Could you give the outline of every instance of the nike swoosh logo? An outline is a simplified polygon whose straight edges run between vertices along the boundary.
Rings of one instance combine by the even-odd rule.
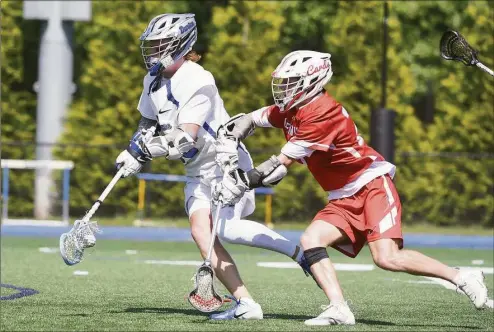
[[[236,318],[236,319],[241,317],[247,313],[248,312],[243,312],[243,313],[238,315],[234,314],[234,318]]]
[[[161,114],[165,113],[172,110],[170,109],[166,109],[168,110],[161,110],[160,109],[159,114]]]

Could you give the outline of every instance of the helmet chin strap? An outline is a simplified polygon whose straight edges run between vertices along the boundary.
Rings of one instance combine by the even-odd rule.
[[[162,70],[167,68],[171,66],[175,63],[171,56],[169,55],[159,60],[156,64],[151,67],[149,71],[151,76],[157,76]]]
[[[297,95],[283,108],[283,112],[285,112],[291,109],[295,106],[299,108],[303,107],[309,104],[320,97],[323,93],[324,89],[321,89],[317,94],[313,96],[306,100],[304,100],[299,103],[297,103],[297,99],[298,99],[303,95],[301,94]],[[303,91],[301,92],[306,94],[310,92],[310,91]]]
[[[298,108],[302,108],[302,107],[306,106],[314,101],[319,98],[323,94],[323,90],[320,91],[320,92],[306,100],[305,100],[296,106],[298,106]]]
[[[293,108],[297,101],[302,95],[306,93],[306,91],[301,91],[295,95],[286,105],[284,105],[282,112],[284,112],[288,111]]]
[[[172,57],[168,56],[163,59],[166,61],[161,61],[159,62],[151,68],[149,72],[151,76],[156,76],[160,74],[167,78],[171,78],[175,73],[181,66],[185,61],[186,60],[182,57],[175,61],[171,60],[171,62],[165,60]],[[168,63],[170,64],[166,66],[162,63]]]

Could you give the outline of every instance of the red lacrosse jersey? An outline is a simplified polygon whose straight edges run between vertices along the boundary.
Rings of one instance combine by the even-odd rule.
[[[323,189],[330,192],[330,199],[340,198],[352,195],[369,182],[381,175],[389,173],[394,176],[394,165],[387,163],[381,155],[365,143],[362,137],[358,133],[357,128],[345,108],[325,91],[320,97],[299,109],[281,113],[278,107],[274,105],[266,109],[268,121],[275,127],[283,129],[288,145],[291,143],[312,150],[311,154],[298,161],[307,165],[311,173]]]

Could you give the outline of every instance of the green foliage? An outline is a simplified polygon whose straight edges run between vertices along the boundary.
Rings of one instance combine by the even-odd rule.
[[[77,23],[75,33],[76,82],[78,89],[69,113],[61,142],[79,145],[57,148],[57,158],[74,160],[76,164],[71,181],[71,209],[73,215],[83,213],[97,197],[111,178],[114,171],[113,162],[134,131],[140,116],[136,108],[142,88],[142,81],[145,71],[139,49],[139,36],[151,18],[162,12],[194,12],[199,25],[199,38],[196,49],[204,54],[201,64],[214,75],[229,114],[246,113],[271,103],[270,74],[286,53],[298,49],[311,49],[331,52],[334,75],[326,89],[348,109],[365,141],[370,141],[370,111],[380,106],[383,1],[224,1],[115,2],[93,1],[93,21]],[[404,222],[425,222],[440,224],[473,223],[494,226],[493,170],[494,160],[490,159],[423,157],[414,152],[431,153],[452,152],[491,153],[494,149],[494,85],[491,77],[477,69],[439,58],[438,46],[441,35],[448,28],[458,29],[479,52],[482,61],[492,69],[494,48],[494,4],[488,1],[454,2],[397,2],[390,3],[388,63],[387,107],[397,111],[396,128],[396,183],[402,199]],[[22,21],[22,2],[2,2],[2,143],[15,141],[32,142],[35,136],[35,95],[31,90],[33,79],[33,51],[38,47],[39,25]],[[289,176],[276,187],[273,210],[274,220],[309,220],[326,203],[326,194],[301,164],[290,168]],[[183,184],[149,183],[147,213],[156,216],[183,216]],[[100,213],[110,215],[135,213],[138,181],[133,178],[120,181]],[[258,129],[246,142],[256,164],[279,152],[285,141],[280,130]],[[17,173],[14,179],[22,199],[14,202],[13,210],[23,213],[32,208],[32,175]],[[428,92],[428,84],[434,92],[435,110],[433,122],[425,125],[419,118],[423,106],[419,102]],[[181,163],[158,160],[151,163],[145,171],[184,174]],[[26,149],[4,145],[2,158],[34,158],[34,148]],[[264,198],[259,196],[256,220],[263,219]]]
[[[11,144],[19,141],[26,142],[34,142],[35,132],[36,96],[32,91],[31,87],[26,81],[26,77],[30,74],[24,70],[26,64],[25,56],[30,49],[25,49],[23,45],[35,45],[36,36],[29,35],[29,32],[33,32],[33,24],[26,24],[22,19],[22,2],[0,2],[1,16],[1,38],[2,44],[0,56],[1,70],[1,100],[2,120],[1,125],[2,159],[34,159],[34,147],[17,146]],[[32,190],[34,178],[32,172],[16,171],[10,173],[10,182],[16,185],[11,187],[10,204],[13,208],[9,211],[11,215],[29,215],[34,207]]]
[[[492,77],[473,67],[466,67],[458,62],[447,62],[438,56],[438,47],[442,32],[450,26],[460,31],[471,45],[477,49],[484,64],[492,68],[494,64],[494,59],[490,55],[494,53],[494,14],[492,2],[478,1],[474,2],[444,2],[416,3],[400,3],[393,7],[399,20],[403,23],[401,53],[405,65],[411,69],[413,78],[417,86],[412,97],[417,98],[425,92],[427,80],[431,80],[435,95],[435,111],[434,122],[427,127],[408,126],[413,132],[402,137],[409,142],[404,150],[405,145],[399,144],[401,151],[490,153],[494,150],[494,87]],[[494,226],[494,212],[493,181],[494,161],[491,156],[489,160],[477,160],[465,158],[445,159],[402,159],[400,163],[400,175],[398,181],[403,200],[405,215],[408,221],[423,220],[439,224],[468,223],[480,223],[486,226]],[[423,17],[423,11],[431,13],[426,21]]]

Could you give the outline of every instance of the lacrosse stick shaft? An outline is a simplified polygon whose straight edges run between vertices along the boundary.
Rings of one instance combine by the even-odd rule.
[[[481,63],[482,62],[478,62],[477,61],[476,66],[480,68],[492,76],[494,76],[494,71],[489,68]]]
[[[107,186],[96,202],[95,202],[91,208],[86,214],[82,220],[85,221],[89,221],[94,214],[110,192],[121,177],[124,171],[124,167],[120,168],[111,181]]]
[[[219,215],[221,208],[221,204],[219,201],[216,207],[215,215],[213,221],[213,226],[212,230],[211,239],[209,246],[206,262],[210,262],[211,260],[212,253],[217,233],[217,226],[219,222]]]

